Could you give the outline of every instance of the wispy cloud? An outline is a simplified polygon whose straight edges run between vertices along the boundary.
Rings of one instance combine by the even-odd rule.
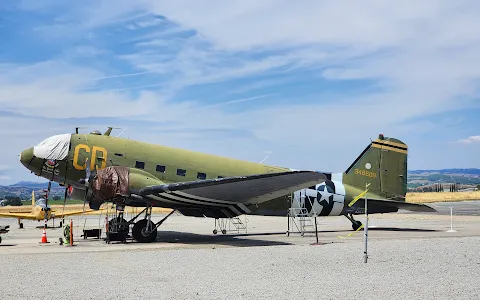
[[[467,144],[476,143],[480,143],[480,135],[476,136],[470,136],[467,138],[458,140],[457,142],[460,143]]]
[[[12,178],[6,175],[0,175],[0,181],[6,181],[11,179]]]
[[[268,94],[266,95],[261,95],[250,97],[238,99],[223,102],[215,103],[217,104],[208,105],[208,107],[221,106],[222,106],[241,103],[255,100],[272,96],[275,94]]]
[[[468,109],[479,112],[480,62],[477,58],[480,48],[480,4],[476,1],[432,1],[385,3],[377,1],[350,2],[232,1],[227,4],[220,1],[176,1],[172,2],[109,0],[66,5],[60,1],[22,1],[18,21],[7,24],[13,37],[6,37],[0,60],[8,63],[0,65],[0,138],[9,138],[8,158],[0,158],[0,162],[9,166],[20,150],[50,135],[85,124],[98,127],[112,125],[129,128],[128,137],[258,161],[263,149],[272,149],[276,155],[267,160],[274,164],[328,170],[342,170],[357,154],[369,137],[374,137],[380,132],[406,139],[413,154],[409,159],[423,167],[443,161],[448,149],[443,147],[428,157],[420,158],[415,149],[430,149],[425,140],[445,144],[460,139],[473,143],[465,124],[477,119],[468,115]],[[480,159],[470,159],[466,151],[457,163],[480,165]],[[460,120],[454,123],[438,120],[440,115],[447,120]],[[36,17],[22,15],[24,10]],[[308,141],[306,145],[299,146],[299,141]],[[339,159],[327,160],[323,157],[335,157]],[[20,35],[16,31],[33,33]]]

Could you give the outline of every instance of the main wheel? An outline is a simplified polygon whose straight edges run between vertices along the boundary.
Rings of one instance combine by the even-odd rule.
[[[141,243],[149,243],[155,241],[157,236],[157,229],[152,230],[147,236],[146,231],[148,219],[142,219],[135,223],[132,229],[132,235],[134,239]],[[154,228],[155,224],[151,221],[150,220],[151,228]]]

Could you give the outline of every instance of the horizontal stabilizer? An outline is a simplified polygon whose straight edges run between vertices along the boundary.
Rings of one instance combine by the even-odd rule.
[[[392,208],[396,208],[406,210],[417,212],[436,212],[438,211],[431,207],[424,204],[420,204],[404,202],[400,201],[389,200],[369,199],[368,200],[368,204],[372,204],[378,207]],[[360,207],[364,207],[365,203],[365,199],[363,198],[358,200],[355,204],[355,206]]]

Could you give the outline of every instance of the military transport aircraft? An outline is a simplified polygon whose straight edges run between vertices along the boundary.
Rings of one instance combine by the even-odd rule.
[[[297,196],[302,190],[307,192],[309,197],[303,199],[302,206],[307,208],[309,214],[328,215],[349,215],[354,229],[361,225],[352,216],[360,211],[361,200],[352,207],[348,206],[349,201],[361,192],[367,182],[372,182],[369,192],[369,212],[392,212],[402,208],[419,211],[433,211],[429,206],[405,203],[407,146],[398,140],[381,136],[369,145],[340,178],[336,174],[310,171],[302,171],[256,163],[110,136],[112,127],[103,134],[96,130],[88,134],[72,133],[51,136],[35,146],[21,152],[20,160],[23,165],[37,175],[84,192],[84,198],[91,209],[98,209],[103,202],[112,202],[119,206],[146,207],[143,211],[129,221],[119,220],[133,225],[132,237],[139,242],[151,242],[156,239],[157,229],[170,214],[156,224],[150,220],[152,207],[156,206],[174,209],[187,216],[219,218],[229,218],[245,214],[273,216],[286,216],[290,210],[292,193]],[[144,212],[144,218],[134,222]]]

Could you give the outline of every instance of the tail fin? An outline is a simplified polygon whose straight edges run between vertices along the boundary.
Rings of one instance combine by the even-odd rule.
[[[369,191],[378,195],[386,199],[401,201],[405,201],[405,197],[407,189],[407,164],[408,148],[406,144],[395,138],[389,138],[379,134],[379,138],[371,142],[346,171],[343,175],[343,182],[350,185],[361,189],[365,189],[366,184],[370,183]]]
[[[35,206],[35,194],[33,189],[32,191],[32,200],[31,198],[32,202],[32,207]]]

